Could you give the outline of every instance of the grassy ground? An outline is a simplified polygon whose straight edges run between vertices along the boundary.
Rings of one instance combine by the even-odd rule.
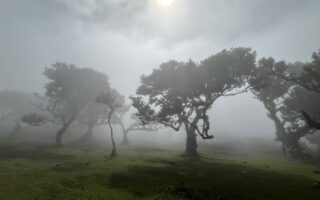
[[[127,200],[136,199],[173,200],[194,199],[198,200],[207,199],[266,199],[315,200],[320,199],[320,189],[313,186],[315,182],[320,180],[320,175],[315,173],[316,168],[280,156],[236,155],[217,153],[206,151],[201,152],[204,157],[201,161],[192,162],[180,157],[178,151],[144,147],[128,149],[120,149],[118,158],[111,160],[106,160],[107,150],[84,151],[65,148],[57,150],[47,148],[24,146],[1,146],[0,151],[0,200],[105,200],[120,199]]]

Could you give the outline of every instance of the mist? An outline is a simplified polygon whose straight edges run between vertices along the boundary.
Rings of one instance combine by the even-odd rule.
[[[266,0],[97,0],[0,0],[0,150],[0,194],[6,199],[114,199],[293,199],[313,199],[319,194],[320,124],[319,96],[320,80],[320,11],[320,1],[308,0],[280,0],[275,2]],[[266,177],[270,176],[279,183],[268,189],[271,180],[259,181],[259,173]],[[28,186],[20,190],[27,181],[34,178],[34,187]],[[280,185],[290,179],[291,185],[286,188]],[[49,180],[44,176],[40,172],[48,173]],[[238,191],[234,188],[245,182]],[[204,172],[190,179],[198,171]],[[173,177],[173,182],[162,177]],[[230,181],[224,178],[230,173]]]

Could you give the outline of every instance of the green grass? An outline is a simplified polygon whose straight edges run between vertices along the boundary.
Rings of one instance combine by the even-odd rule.
[[[180,153],[174,150],[169,150],[153,148],[134,148],[130,150],[120,149],[118,158],[106,161],[105,157],[109,152],[103,149],[94,150],[89,152],[66,148],[55,150],[48,148],[39,148],[27,146],[1,146],[0,151],[0,200],[103,200],[122,199],[126,200],[137,199],[171,200],[176,199],[243,199],[247,200],[254,199],[293,199],[315,200],[320,198],[320,189],[314,188],[313,183],[320,180],[320,175],[314,173],[314,167],[280,156],[271,155],[267,156],[251,155],[236,155],[217,153],[206,151],[202,152],[203,156],[202,161],[189,161],[179,156]]]

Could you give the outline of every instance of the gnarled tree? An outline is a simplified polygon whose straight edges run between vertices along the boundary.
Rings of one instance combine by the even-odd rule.
[[[288,64],[282,61],[278,62],[271,58],[262,58],[259,62],[255,78],[250,81],[253,88],[252,91],[263,104],[268,112],[268,117],[274,122],[277,136],[276,140],[282,142],[282,148],[285,155],[289,151],[290,155],[294,157],[302,156],[303,149],[300,143],[300,139],[309,134],[314,133],[313,129],[305,125],[303,116],[301,113],[302,106],[310,105],[315,106],[315,103],[311,104],[307,102],[317,101],[307,93],[312,93],[302,88],[298,85],[279,76],[271,76],[267,73],[276,69],[281,72],[281,69],[299,69],[302,63]]]
[[[150,76],[141,76],[141,85],[137,90],[137,97],[131,97],[134,106],[138,111],[137,115],[142,126],[153,124],[158,124],[179,131],[183,125],[187,136],[185,155],[192,159],[200,157],[197,151],[197,142],[196,137],[199,136],[203,139],[211,139],[214,137],[209,134],[209,117],[207,113],[213,104],[219,97],[233,95],[229,93],[234,89],[244,86],[245,82],[255,69],[255,53],[247,48],[237,48],[229,50],[225,50],[202,61],[199,65],[190,60],[186,63],[174,61],[170,61],[161,65],[159,69],[155,69]]]
[[[303,66],[298,68],[294,67],[291,66],[293,65],[283,65],[280,67],[275,66],[275,67],[267,69],[269,70],[264,74],[267,75],[276,76],[281,78],[287,81],[292,82],[308,90],[319,94],[320,92],[320,49],[318,52],[314,52],[312,56],[312,61],[303,65]],[[308,113],[304,111],[302,111],[302,113],[305,118],[305,119],[309,125],[315,128],[320,129],[320,122],[313,119],[313,117]]]
[[[299,145],[297,145],[297,140],[290,139],[291,135],[287,130],[285,126],[287,122],[280,117],[283,106],[283,99],[285,95],[289,93],[289,89],[293,85],[283,79],[276,76],[265,76],[265,72],[272,68],[279,67],[286,65],[284,62],[275,62],[275,60],[271,58],[266,59],[262,58],[258,63],[258,67],[256,71],[256,77],[250,80],[252,87],[252,91],[255,96],[261,101],[268,112],[268,116],[274,123],[276,137],[276,141],[280,141],[282,144],[282,149],[284,154],[286,154],[288,149],[292,153],[299,149],[300,151]]]

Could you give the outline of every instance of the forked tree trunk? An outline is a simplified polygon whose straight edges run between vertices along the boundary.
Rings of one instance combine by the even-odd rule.
[[[56,138],[54,146],[54,148],[61,148],[63,146],[62,143],[62,137],[65,133],[68,128],[72,123],[75,120],[76,114],[73,114],[73,115],[66,124],[65,123],[61,129],[59,129],[59,130],[56,134]]]
[[[108,118],[108,122],[110,129],[111,134],[112,146],[112,151],[110,155],[110,159],[111,159],[117,156],[116,146],[115,143],[113,133],[113,129],[111,123],[111,117],[114,111],[115,110],[111,110],[109,115]]]

